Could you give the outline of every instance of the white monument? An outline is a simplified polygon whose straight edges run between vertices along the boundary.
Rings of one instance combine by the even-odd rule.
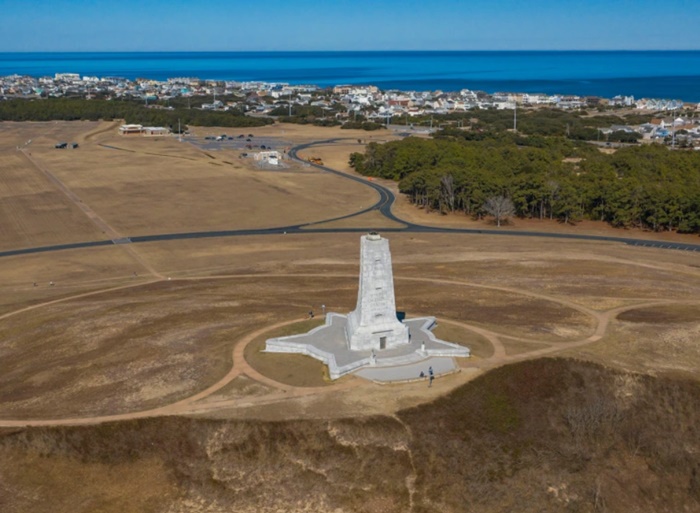
[[[409,334],[408,327],[397,319],[391,258],[388,240],[373,232],[361,238],[359,290],[356,308],[347,316],[346,335],[349,348],[354,351],[388,349],[409,343]]]
[[[436,366],[437,374],[459,370],[453,358],[470,356],[470,350],[466,347],[437,339],[431,330],[437,325],[435,317],[423,317],[398,321],[396,313],[392,267],[388,241],[374,232],[361,237],[359,292],[355,310],[346,315],[330,312],[325,314],[325,324],[303,334],[267,339],[265,351],[272,353],[294,353],[308,355],[327,364],[330,378],[335,379],[352,372],[375,381],[420,379],[420,373],[428,366]],[[368,376],[362,375],[371,368],[376,375]],[[381,372],[391,367],[392,372]]]

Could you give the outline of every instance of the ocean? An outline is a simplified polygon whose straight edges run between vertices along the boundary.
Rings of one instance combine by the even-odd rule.
[[[74,53],[0,53],[0,75],[18,74],[36,76],[53,75],[58,72],[69,72],[92,76],[114,76],[132,79],[140,77],[161,80],[173,77],[193,77],[223,80],[281,82],[327,86],[343,84],[372,84],[384,89],[457,91],[465,88],[493,93],[498,91],[602,96],[631,95],[635,97],[678,99],[691,102],[700,102],[700,51],[382,51],[370,52],[212,52]]]

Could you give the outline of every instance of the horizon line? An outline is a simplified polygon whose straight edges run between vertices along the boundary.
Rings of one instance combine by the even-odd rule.
[[[673,48],[661,49],[657,48],[643,49],[626,49],[622,48],[596,49],[554,49],[533,48],[529,49],[400,49],[375,49],[353,50],[226,50],[98,50],[0,50],[0,54],[63,53],[82,53],[86,54],[103,53],[230,53],[378,53],[382,52],[405,53],[423,53],[446,52],[456,53],[469,52],[511,52],[515,53],[534,52],[641,52],[699,52],[700,48]]]

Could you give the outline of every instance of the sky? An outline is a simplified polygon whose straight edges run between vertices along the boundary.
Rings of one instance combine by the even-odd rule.
[[[0,52],[65,51],[251,51],[392,50],[595,50],[700,49],[700,0],[383,0],[267,0],[263,1],[219,0],[131,0],[109,1],[71,0],[1,0],[0,5]]]

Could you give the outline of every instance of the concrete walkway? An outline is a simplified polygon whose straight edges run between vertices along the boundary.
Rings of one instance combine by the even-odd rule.
[[[458,367],[453,358],[445,357],[434,357],[418,362],[405,365],[386,367],[366,367],[355,372],[355,375],[372,381],[389,383],[413,380],[419,380],[421,371],[424,372],[426,381],[427,381],[429,367],[432,367],[436,377],[440,375],[451,373],[457,371]]]

